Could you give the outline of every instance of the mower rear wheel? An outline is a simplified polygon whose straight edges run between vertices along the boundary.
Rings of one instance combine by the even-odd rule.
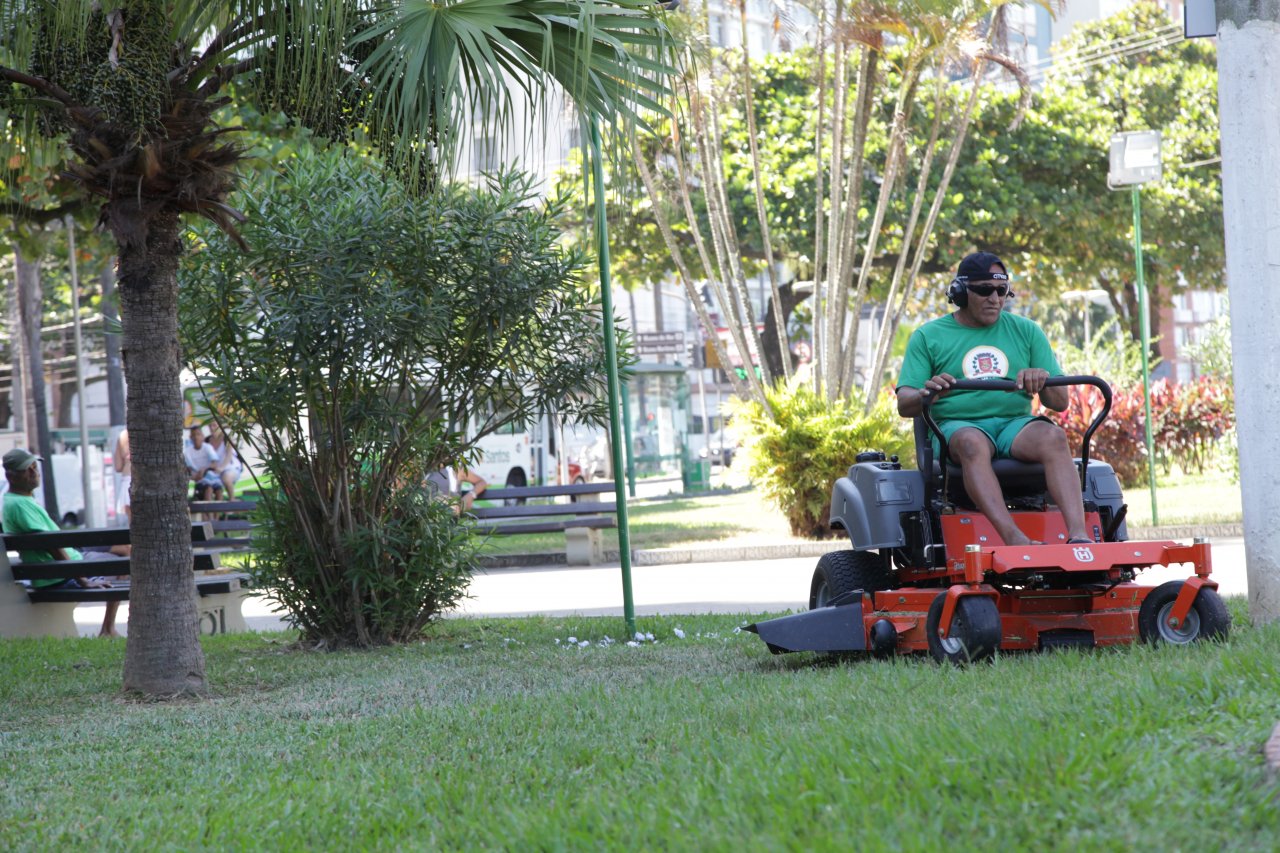
[[[819,560],[812,579],[809,605],[811,610],[827,606],[835,599],[846,592],[860,590],[871,592],[892,588],[893,582],[887,561],[882,555],[872,552],[845,550],[825,554]]]
[[[927,614],[926,625],[928,648],[934,659],[940,663],[961,664],[975,662],[991,657],[999,647],[1002,635],[1001,621],[996,603],[990,598],[980,595],[965,595],[957,601],[948,637],[944,639],[938,633],[946,597],[944,592],[934,599]]]
[[[1153,644],[1168,643],[1178,645],[1186,644],[1202,639],[1224,639],[1228,635],[1230,626],[1230,615],[1220,595],[1213,589],[1201,587],[1183,624],[1176,627],[1169,624],[1169,616],[1176,600],[1185,582],[1180,580],[1165,582],[1147,595],[1139,611],[1138,624],[1140,638],[1145,642]]]

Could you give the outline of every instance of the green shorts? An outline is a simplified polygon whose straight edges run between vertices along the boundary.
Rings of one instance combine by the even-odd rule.
[[[1044,421],[1052,423],[1047,418],[1029,415],[1012,418],[988,418],[972,420],[963,420],[953,419],[940,422],[939,427],[949,443],[954,433],[961,429],[968,427],[979,429],[989,438],[996,451],[994,458],[1012,458],[1012,446],[1017,436],[1025,426],[1034,421]],[[939,452],[936,435],[933,439],[935,455]]]

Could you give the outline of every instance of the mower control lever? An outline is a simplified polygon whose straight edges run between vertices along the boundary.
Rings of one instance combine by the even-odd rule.
[[[1086,484],[1091,437],[1108,416],[1112,402],[1112,393],[1109,384],[1099,377],[1088,375],[1063,375],[1047,378],[1044,387],[1052,387],[1078,385],[1092,385],[1101,391],[1104,403],[1084,433],[1080,455],[1081,461],[1080,475],[1082,490]],[[929,411],[936,400],[935,394],[923,393],[921,397],[921,415],[932,434],[939,440],[941,469],[945,472],[949,457],[946,439]],[[955,382],[948,390],[966,390],[1011,392],[1020,390],[1012,379],[993,379],[979,380],[963,379]]]

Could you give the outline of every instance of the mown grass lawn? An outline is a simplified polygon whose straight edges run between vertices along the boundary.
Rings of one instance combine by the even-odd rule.
[[[971,669],[940,668],[925,659],[833,661],[808,655],[772,657],[733,615],[643,619],[656,641],[633,646],[603,641],[621,630],[620,619],[446,620],[422,644],[369,652],[314,653],[292,650],[287,635],[237,635],[205,641],[216,697],[207,701],[152,704],[126,701],[118,695],[123,642],[90,640],[0,641],[0,849],[403,849],[730,850],[752,845],[765,849],[1264,850],[1280,848],[1280,788],[1266,774],[1260,749],[1280,715],[1280,625],[1257,630],[1243,623],[1243,601],[1232,600],[1237,629],[1225,645],[1004,656]]]
[[[1239,483],[1220,473],[1190,474],[1175,473],[1157,479],[1156,498],[1160,525],[1180,525],[1238,523],[1242,517],[1242,501]],[[1129,506],[1128,520],[1130,525],[1147,525],[1151,519],[1151,500],[1149,486],[1140,486],[1125,489],[1126,502]]]

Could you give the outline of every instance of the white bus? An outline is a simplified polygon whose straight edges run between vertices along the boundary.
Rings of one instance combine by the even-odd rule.
[[[475,445],[480,453],[478,461],[470,468],[493,487],[511,487],[584,483],[608,477],[609,460],[605,430],[595,427],[562,424],[557,416],[542,416],[534,423],[524,426],[509,424],[479,440]]]

